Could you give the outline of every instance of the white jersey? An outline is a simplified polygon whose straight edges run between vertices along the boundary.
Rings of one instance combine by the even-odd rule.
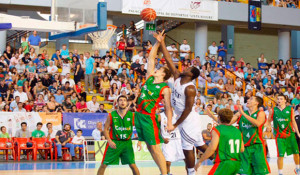
[[[172,93],[171,98],[172,107],[174,108],[175,114],[178,116],[176,117],[180,117],[185,108],[185,103],[186,99],[185,92],[185,88],[191,85],[195,87],[196,90],[195,84],[194,86],[193,82],[190,82],[183,85],[181,85],[180,80],[181,82],[181,78],[177,78],[174,83],[174,85],[172,89]]]
[[[180,133],[178,128],[175,128],[175,130],[171,132],[168,132],[167,129],[167,117],[165,113],[163,111],[161,114],[160,112],[161,120],[161,134],[163,138],[167,138],[171,140],[180,139],[181,137],[180,138]],[[172,120],[172,124],[175,124],[176,123],[176,119],[174,115],[173,114]]]

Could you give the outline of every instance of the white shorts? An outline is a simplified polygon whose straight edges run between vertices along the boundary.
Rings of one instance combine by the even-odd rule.
[[[205,143],[203,140],[202,134],[201,121],[201,116],[197,113],[193,111],[192,111],[183,123],[182,123],[178,126],[181,136],[182,146],[183,150],[193,150],[193,147],[203,146]]]
[[[169,140],[169,143],[167,144],[162,144],[162,151],[164,156],[166,160],[166,161],[173,162],[174,162],[185,159],[185,157],[182,148],[181,143],[181,139],[176,139],[172,140]]]

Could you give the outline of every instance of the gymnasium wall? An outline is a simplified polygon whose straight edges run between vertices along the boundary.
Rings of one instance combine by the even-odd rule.
[[[255,67],[257,67],[257,63],[256,59],[263,53],[269,62],[273,59],[277,60],[278,50],[278,34],[277,29],[264,28],[260,31],[250,31],[245,28],[235,28],[234,49],[234,54],[236,58],[244,57],[245,61],[251,63]],[[194,23],[186,23],[169,32],[168,31],[168,35],[177,41],[181,43],[183,39],[187,39],[193,51],[195,46],[195,42],[194,35],[195,37]],[[221,25],[208,25],[208,33],[207,46],[211,45],[212,41],[216,41],[218,45],[221,38]],[[167,39],[167,43],[172,43],[171,39]]]

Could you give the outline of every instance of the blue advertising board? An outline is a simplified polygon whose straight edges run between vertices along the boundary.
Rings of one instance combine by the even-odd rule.
[[[92,136],[92,132],[96,127],[97,122],[102,122],[103,126],[103,130],[104,129],[104,125],[108,114],[106,113],[63,113],[63,124],[69,123],[71,125],[71,129],[76,133],[76,130],[81,129],[83,132],[83,136]]]
[[[104,129],[104,125],[108,115],[108,113],[63,113],[63,125],[67,123],[71,125],[71,129],[76,133],[77,130],[80,129],[83,131],[83,136],[92,136],[92,133],[95,128],[96,128],[97,122],[102,122],[103,126],[102,128]],[[137,135],[135,127],[133,127],[133,130],[132,139],[137,139]]]

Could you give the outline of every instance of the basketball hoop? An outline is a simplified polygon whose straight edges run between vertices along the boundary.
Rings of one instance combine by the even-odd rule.
[[[94,32],[93,33],[89,33],[88,35],[93,41],[93,45],[92,49],[95,50],[105,49],[109,49],[108,43],[110,39],[114,33],[117,28],[117,26],[113,25],[107,25],[107,30]]]

